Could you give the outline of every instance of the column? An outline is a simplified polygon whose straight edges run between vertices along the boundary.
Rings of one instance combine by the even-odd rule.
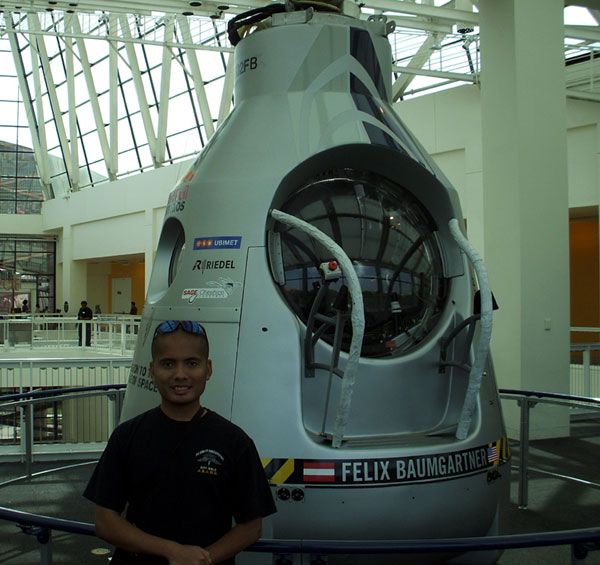
[[[564,61],[563,0],[480,0],[482,73],[482,136],[485,257],[492,287],[500,308],[495,314],[492,353],[500,387],[565,393],[569,393],[569,281],[565,74]],[[568,434],[568,415],[564,409],[538,406],[532,410],[532,437],[555,437]],[[518,430],[518,412],[514,403],[504,403],[509,434],[514,437]]]

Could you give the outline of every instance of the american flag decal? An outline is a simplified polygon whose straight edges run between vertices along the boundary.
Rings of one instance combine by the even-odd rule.
[[[303,479],[305,483],[314,483],[335,482],[335,462],[317,461],[305,461],[303,469]]]
[[[489,444],[488,443],[487,452],[487,457],[488,463],[490,463],[495,464],[499,462],[499,454],[497,442]]]

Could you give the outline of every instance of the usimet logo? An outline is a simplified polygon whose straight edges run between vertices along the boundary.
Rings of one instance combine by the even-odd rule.
[[[239,249],[241,245],[242,236],[223,236],[221,237],[211,237],[195,238],[193,246],[194,250],[213,249]]]

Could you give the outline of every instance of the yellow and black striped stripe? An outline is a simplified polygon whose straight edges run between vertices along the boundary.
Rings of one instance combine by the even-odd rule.
[[[271,484],[283,484],[289,481],[295,470],[295,459],[283,459],[261,458],[262,464],[268,479]]]
[[[499,451],[500,459],[503,462],[508,461],[510,458],[510,450],[509,441],[507,436],[503,436],[500,441],[500,447]]]

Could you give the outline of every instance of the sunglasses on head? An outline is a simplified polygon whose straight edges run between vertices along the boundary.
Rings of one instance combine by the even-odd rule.
[[[156,329],[154,334],[154,338],[166,334],[173,333],[180,327],[184,332],[196,335],[207,337],[206,330],[200,323],[193,321],[168,320],[161,323]]]

